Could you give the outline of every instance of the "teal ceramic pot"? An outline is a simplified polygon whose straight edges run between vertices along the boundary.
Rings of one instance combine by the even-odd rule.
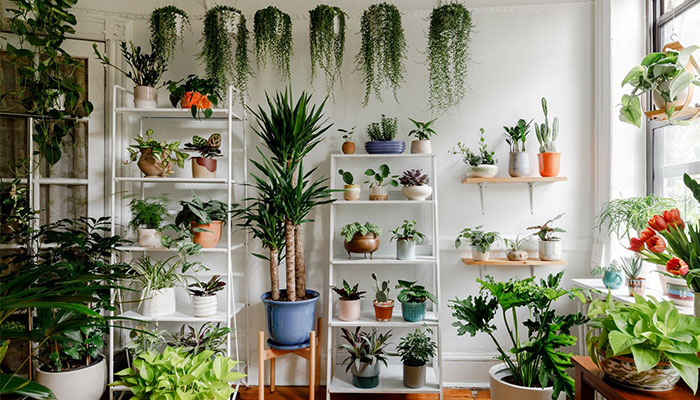
[[[406,302],[402,302],[402,315],[405,321],[410,322],[419,322],[425,319],[426,305],[427,301],[418,303]]]
[[[378,362],[373,366],[368,363],[362,363],[359,371],[354,365],[351,367],[351,371],[353,378],[353,385],[359,388],[364,389],[368,389],[373,388],[378,386],[379,382],[380,369],[380,365]]]
[[[620,272],[612,271],[606,271],[602,279],[604,286],[609,289],[617,289],[622,286],[623,281],[623,277]]]

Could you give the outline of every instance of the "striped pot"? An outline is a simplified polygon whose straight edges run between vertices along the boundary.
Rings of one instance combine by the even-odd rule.
[[[643,391],[667,391],[672,390],[680,378],[678,371],[668,362],[661,362],[651,369],[642,372],[638,372],[634,359],[630,356],[617,356],[606,358],[604,352],[598,350],[600,355],[599,362],[601,369],[607,376],[618,384],[633,389]]]
[[[692,290],[687,286],[687,282],[683,279],[679,278],[667,278],[667,294],[671,301],[675,304],[679,306],[688,307],[692,307],[694,304],[694,294]]]

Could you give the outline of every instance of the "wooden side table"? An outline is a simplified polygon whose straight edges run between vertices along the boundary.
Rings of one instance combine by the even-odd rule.
[[[609,400],[689,400],[698,399],[684,382],[679,382],[672,391],[660,392],[647,392],[637,391],[619,386],[613,384],[604,379],[604,374],[595,364],[589,356],[576,356],[572,358],[575,370],[575,400],[594,400],[596,391]]]
[[[259,331],[258,343],[259,357],[259,373],[258,400],[264,400],[265,364],[265,360],[270,360],[270,391],[275,392],[275,364],[276,358],[291,353],[309,361],[309,400],[314,400],[316,391],[320,386],[320,335],[322,323],[322,319],[320,317],[317,321],[316,331],[310,331],[310,339],[308,347],[294,350],[265,349],[265,331]]]

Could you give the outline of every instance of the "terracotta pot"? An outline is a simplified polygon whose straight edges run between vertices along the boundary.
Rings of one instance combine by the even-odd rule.
[[[355,201],[360,199],[361,192],[361,188],[360,185],[352,184],[354,185],[344,185],[344,190],[343,197],[344,195],[344,200],[349,201]]]
[[[213,158],[193,157],[192,160],[192,172],[193,178],[216,178],[217,160]]]
[[[561,153],[539,153],[538,156],[539,172],[542,177],[554,177],[558,175],[560,170],[560,163]]]
[[[629,290],[629,294],[631,297],[635,294],[640,296],[644,296],[646,283],[646,278],[627,278],[627,286]]]
[[[193,105],[200,109],[208,109],[212,107],[212,103],[209,100],[207,96],[202,94],[198,92],[185,92],[180,102],[182,108],[190,109]]]
[[[680,378],[678,371],[668,362],[661,362],[651,369],[642,372],[638,372],[633,356],[621,356],[607,357],[603,351],[596,350],[599,354],[599,366],[606,376],[620,385],[637,390],[644,391],[667,391],[672,390]]]
[[[194,236],[193,241],[194,243],[199,244],[204,248],[212,248],[216,247],[220,240],[222,232],[223,221],[213,221],[212,223],[206,224],[198,224],[195,222],[190,223],[191,230]],[[207,231],[198,232],[194,231],[195,228],[203,229]]]
[[[341,148],[343,153],[346,154],[354,154],[356,150],[356,146],[355,146],[354,142],[344,142]]]
[[[207,317],[215,315],[217,313],[218,305],[217,295],[211,295],[209,296],[192,296],[192,300],[193,314],[196,317]]]
[[[423,201],[427,199],[431,195],[433,190],[431,186],[427,185],[421,185],[419,186],[402,186],[401,192],[408,200],[419,201]]]
[[[508,260],[515,261],[522,261],[527,260],[529,256],[527,251],[523,250],[510,250],[506,252],[506,256]]]
[[[426,382],[426,365],[416,366],[411,366],[403,363],[403,382],[405,386],[412,388],[419,388],[424,386]]]
[[[489,369],[489,381],[490,395],[492,400],[552,400],[553,387],[537,388],[532,388],[520,386],[506,382],[503,379],[512,375],[504,364],[497,364]]]
[[[107,374],[107,363],[102,355],[100,358],[88,366],[75,369],[57,372],[48,372],[37,369],[35,380],[40,384],[50,389],[55,396],[56,400],[96,400],[100,399],[106,387]]]
[[[349,258],[351,258],[351,253],[356,253],[365,254],[369,253],[371,260],[373,253],[380,247],[379,238],[376,234],[372,233],[368,233],[367,235],[363,235],[356,233],[350,242],[344,242],[344,247],[348,254]]]
[[[169,166],[164,165],[153,156],[153,150],[150,148],[144,148],[140,150],[141,154],[139,160],[137,161],[137,165],[142,172],[144,173],[145,177],[153,178],[154,177],[164,177],[173,173]],[[168,154],[164,154],[164,157],[170,156]]]
[[[432,153],[431,141],[429,140],[413,140],[411,143],[411,153],[414,154],[428,154]]]
[[[338,317],[340,320],[349,322],[359,320],[361,313],[361,299],[353,300],[344,300],[340,299],[338,303]]]
[[[157,108],[157,96],[158,92],[156,88],[152,87],[144,86],[136,86],[134,89],[134,102],[136,108]]]
[[[482,164],[477,166],[468,166],[466,173],[467,177],[474,178],[490,178],[495,177],[498,173],[498,165],[493,165]]]
[[[145,229],[139,228],[137,231],[137,242],[140,247],[149,248],[158,248],[162,247],[161,239],[163,233],[155,229]]]
[[[379,302],[375,299],[373,300],[373,304],[375,312],[375,317],[377,321],[384,322],[391,320],[394,306],[394,300],[392,299],[386,302]]]
[[[380,200],[378,201],[384,200],[388,200],[388,192],[386,187],[372,186],[371,188],[370,186],[369,196],[369,200]]]

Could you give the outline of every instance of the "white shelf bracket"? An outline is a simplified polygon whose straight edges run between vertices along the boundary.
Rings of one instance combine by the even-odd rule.
[[[480,182],[479,184],[480,198],[481,207],[482,215],[485,215],[485,189],[488,183],[484,182]]]
[[[535,188],[537,182],[528,182],[529,199],[530,211],[531,214],[534,214],[534,186]]]

